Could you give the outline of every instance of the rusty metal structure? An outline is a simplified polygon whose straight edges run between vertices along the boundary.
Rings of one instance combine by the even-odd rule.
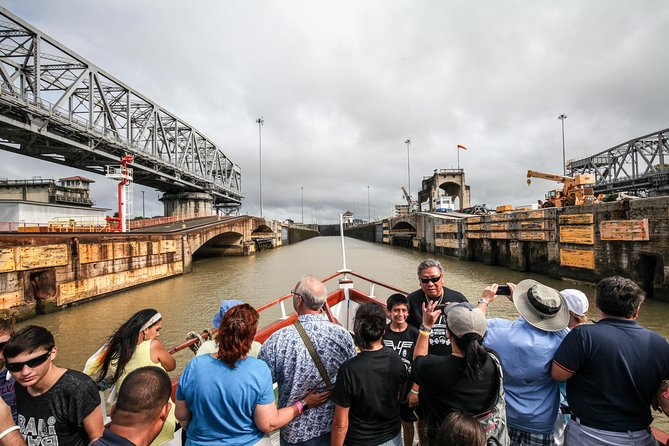
[[[195,128],[49,36],[36,29],[4,8],[0,7],[0,149],[104,175],[105,165],[116,163],[124,155],[134,155],[135,182],[172,195],[197,193],[210,195],[213,207],[230,211],[240,207],[243,197],[241,190],[241,169],[230,160],[217,145]]]
[[[594,190],[595,194],[628,191],[636,192],[649,196],[669,194],[669,128],[639,137],[583,159],[568,161],[567,167],[572,175],[590,173],[595,175],[595,183]]]

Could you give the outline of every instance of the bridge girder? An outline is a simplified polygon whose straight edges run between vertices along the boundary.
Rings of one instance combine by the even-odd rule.
[[[595,193],[602,193],[622,191],[644,191],[650,194],[669,194],[669,128],[633,139],[591,156],[582,159],[570,161],[567,165],[568,169],[572,174],[591,173],[595,175]]]
[[[208,138],[192,126],[16,16],[0,6],[0,149],[65,165],[104,175],[105,166],[116,163],[125,154],[133,155],[134,182],[166,192],[178,193],[183,191],[204,192],[212,195],[215,206],[222,208],[239,207],[243,199],[241,191],[241,170]]]

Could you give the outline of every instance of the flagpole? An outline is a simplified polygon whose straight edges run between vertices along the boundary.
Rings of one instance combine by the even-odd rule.
[[[460,147],[456,147],[457,153],[458,154],[457,157],[457,163],[458,171],[460,170],[459,155],[460,151]]]

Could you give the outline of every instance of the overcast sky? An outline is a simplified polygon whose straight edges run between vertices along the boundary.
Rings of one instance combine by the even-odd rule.
[[[635,2],[611,0],[520,1],[372,0],[305,1],[207,0],[117,0],[105,2],[85,0],[0,0],[0,4],[209,136],[242,171],[244,213],[259,215],[258,127],[255,120],[262,115],[263,214],[269,218],[301,220],[301,191],[304,187],[304,222],[334,223],[345,209],[366,220],[369,188],[372,218],[388,216],[392,205],[403,202],[400,187],[408,185],[406,139],[411,138],[410,155],[411,188],[415,197],[423,176],[431,175],[434,169],[457,168],[457,144],[469,148],[459,153],[474,204],[532,204],[556,183],[538,180],[526,186],[527,169],[562,173],[562,132],[558,115],[566,112],[565,139],[567,160],[594,154],[630,139],[669,127],[669,8],[665,0]],[[18,178],[66,176],[77,173],[95,179],[94,199],[99,207],[114,207],[115,185],[103,177],[32,160],[0,151],[0,177]],[[146,191],[146,216],[163,214],[158,192],[135,186],[135,215],[141,215],[141,189]]]

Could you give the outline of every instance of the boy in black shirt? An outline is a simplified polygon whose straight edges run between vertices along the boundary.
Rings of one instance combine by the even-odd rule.
[[[386,306],[390,315],[391,323],[387,325],[383,339],[384,345],[398,353],[409,373],[412,365],[414,347],[419,333],[417,329],[407,323],[409,312],[409,302],[406,296],[399,294],[393,294],[387,300]],[[413,445],[414,431],[413,421],[418,421],[418,436],[420,445],[426,444],[423,434],[423,422],[419,419],[420,413],[418,402],[419,386],[415,383],[411,383],[410,389],[402,399],[400,409],[402,422],[404,445],[409,446]]]
[[[5,365],[17,382],[15,388],[18,413],[18,424],[21,434],[28,444],[47,444],[75,446],[85,446],[102,435],[103,429],[103,418],[100,399],[97,387],[88,376],[80,372],[59,367],[53,363],[57,350],[53,336],[47,329],[37,326],[28,326],[14,335],[4,348]]]

